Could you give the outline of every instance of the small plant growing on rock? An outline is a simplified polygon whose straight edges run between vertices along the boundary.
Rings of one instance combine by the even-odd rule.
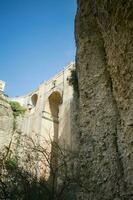
[[[19,104],[19,103],[15,101],[11,101],[10,103],[13,113],[13,114],[15,118],[20,115],[23,115],[25,113],[26,109]]]
[[[9,170],[15,170],[17,167],[17,159],[15,158],[9,158],[11,159],[7,159],[5,162],[6,168]]]
[[[71,75],[68,81],[69,81],[69,84],[73,86],[74,90],[74,91],[77,95],[78,97],[79,95],[79,88],[78,79],[77,70],[76,69],[72,69],[71,71]]]

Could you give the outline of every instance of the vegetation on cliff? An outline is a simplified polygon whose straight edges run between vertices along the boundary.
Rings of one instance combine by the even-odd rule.
[[[19,104],[18,102],[14,101],[10,101],[10,103],[13,113],[14,117],[16,117],[20,115],[23,115],[25,113],[26,109]]]
[[[70,163],[74,160],[74,156],[71,152],[65,151],[57,144],[52,142],[48,143],[44,138],[42,145],[40,145],[32,140],[32,138],[23,135],[21,138],[21,142],[19,148],[19,152],[16,153],[16,150],[13,154],[13,150],[10,146],[4,149],[0,154],[0,200],[45,200],[64,200],[73,199],[72,187],[74,187],[74,183],[76,179],[76,176],[72,176],[72,173],[70,173]],[[57,158],[53,157],[53,155],[57,155],[57,151],[60,159],[59,163],[55,165]],[[57,188],[57,178],[59,182]],[[48,151],[51,149],[52,147],[52,151]]]
[[[76,69],[72,69],[71,72],[71,74],[69,80],[69,84],[73,86],[74,91],[77,96],[79,97],[79,88],[78,77],[77,70]]]

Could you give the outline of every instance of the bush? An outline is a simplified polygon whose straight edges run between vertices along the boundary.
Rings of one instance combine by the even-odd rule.
[[[15,170],[17,167],[17,159],[16,158],[12,158],[11,160],[11,158],[5,161],[5,163],[6,169],[11,170]]]
[[[13,113],[14,117],[16,117],[20,115],[23,115],[25,113],[26,109],[19,104],[19,103],[15,101],[11,101],[10,103]]]
[[[74,90],[74,91],[79,97],[79,88],[78,79],[77,70],[76,69],[72,69],[71,71],[71,75],[69,80],[69,84],[73,86]]]

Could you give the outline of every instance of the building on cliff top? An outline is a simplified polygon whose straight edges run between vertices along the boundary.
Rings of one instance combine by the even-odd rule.
[[[5,82],[1,80],[0,81],[0,93],[3,93],[4,91],[5,86]]]

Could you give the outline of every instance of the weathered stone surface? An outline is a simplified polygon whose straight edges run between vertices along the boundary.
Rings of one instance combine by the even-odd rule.
[[[132,1],[93,1],[78,0],[78,9],[76,19],[76,41],[77,47],[76,66],[78,71],[79,81],[80,103],[80,151],[79,155],[81,171],[80,169],[82,199],[101,200],[108,199],[133,199],[133,152],[132,115],[133,102],[132,104],[133,95],[132,90],[133,86],[133,65],[132,58],[133,42],[132,38],[133,32],[133,12]]]
[[[13,132],[13,116],[11,108],[8,102],[6,102],[6,100],[0,97],[0,148],[3,148],[4,146],[8,146],[11,140],[11,139]]]

